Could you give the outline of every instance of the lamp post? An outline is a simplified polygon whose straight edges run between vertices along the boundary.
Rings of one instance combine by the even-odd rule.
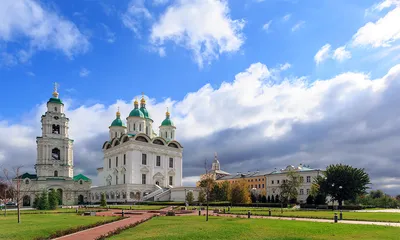
[[[6,200],[7,196],[6,198],[6,193],[7,187],[5,187],[4,190],[4,216],[6,216],[7,209]]]

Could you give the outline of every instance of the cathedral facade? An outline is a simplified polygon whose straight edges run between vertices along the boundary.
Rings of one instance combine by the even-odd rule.
[[[123,202],[146,201],[172,200],[174,193],[183,191],[178,191],[182,186],[182,160],[183,148],[180,143],[176,140],[175,126],[170,118],[170,114],[167,110],[165,119],[159,127],[159,134],[157,135],[153,130],[153,121],[146,107],[146,100],[142,96],[139,107],[139,102],[135,100],[133,109],[126,118],[126,125],[121,118],[121,114],[118,110],[116,114],[116,118],[109,127],[109,139],[105,141],[102,147],[104,157],[102,160],[102,166],[97,169],[100,186],[92,188],[90,197],[92,202],[100,202],[101,194],[105,194],[107,202]]]
[[[39,196],[42,191],[48,191],[52,189],[56,190],[59,194],[60,198],[60,204],[68,205],[81,204],[85,203],[89,201],[89,192],[91,185],[91,180],[85,176],[81,174],[74,176],[73,143],[75,142],[69,138],[69,120],[64,112],[64,106],[55,87],[52,98],[47,102],[47,110],[41,118],[42,128],[42,136],[37,137],[37,157],[35,166],[36,174],[25,173],[21,175],[13,181],[18,181],[21,187],[21,191],[24,196],[23,201],[23,206],[31,206],[35,198]]]

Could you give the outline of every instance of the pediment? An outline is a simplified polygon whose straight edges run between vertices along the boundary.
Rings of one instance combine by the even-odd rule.
[[[113,173],[114,175],[118,175],[118,170],[116,169],[114,169]]]
[[[122,173],[125,173],[126,171],[125,167],[124,166],[121,170]]]
[[[163,180],[164,179],[164,175],[162,173],[158,172],[153,176],[153,179],[162,179]]]
[[[145,166],[143,167],[139,170],[143,173],[148,173],[149,171],[148,167]]]
[[[168,171],[168,175],[170,175],[174,176],[175,174],[175,170],[172,169]]]

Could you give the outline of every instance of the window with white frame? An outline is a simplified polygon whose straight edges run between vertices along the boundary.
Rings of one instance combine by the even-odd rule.
[[[142,154],[142,165],[147,165],[147,155],[146,154]]]
[[[169,158],[169,167],[172,168],[173,168],[173,158]]]
[[[156,156],[156,166],[160,167],[161,165],[161,156]]]
[[[311,181],[311,176],[307,176],[306,180],[307,178],[307,183],[310,183]]]

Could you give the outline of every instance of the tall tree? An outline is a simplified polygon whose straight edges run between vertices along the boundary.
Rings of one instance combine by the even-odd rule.
[[[53,188],[49,193],[48,195],[49,209],[54,210],[58,207],[58,194]]]
[[[283,210],[283,203],[287,203],[289,201],[296,201],[298,194],[298,189],[301,183],[300,180],[300,176],[297,172],[293,171],[290,171],[286,174],[287,178],[282,183],[279,188],[279,197],[281,204],[281,213]]]
[[[194,201],[194,196],[192,191],[188,191],[190,192],[187,192],[186,196],[186,200],[189,205],[192,205]]]
[[[21,205],[23,204],[23,200],[25,196],[29,197],[24,193],[28,193],[33,186],[34,186],[34,182],[28,180],[28,182],[24,182],[21,175],[21,170],[24,166],[16,166],[18,167],[13,167],[11,172],[7,168],[3,168],[3,173],[4,177],[2,179],[1,177],[2,184],[7,186],[6,189],[8,189],[6,195],[11,197],[16,201],[17,205],[17,216],[18,214],[17,221],[19,223],[21,223]]]
[[[237,182],[236,182],[232,185],[231,194],[231,199],[232,203],[250,203],[251,199],[250,198],[250,191],[249,191],[247,182],[245,180],[241,180]]]
[[[349,165],[338,164],[334,165],[329,165],[323,175],[316,178],[316,181],[319,187],[319,191],[328,195],[334,200],[338,201],[340,209],[344,200],[355,200],[357,196],[365,194],[367,189],[370,182],[369,175],[363,170],[365,169],[355,168]]]
[[[202,205],[206,202],[206,194],[204,190],[202,188],[199,192],[198,199],[199,204]]]
[[[105,193],[103,193],[105,192],[101,193],[101,197],[100,204],[101,207],[106,207],[107,205]]]
[[[36,207],[40,210],[45,210],[49,209],[48,194],[44,189],[41,194],[38,202],[38,207]]]

